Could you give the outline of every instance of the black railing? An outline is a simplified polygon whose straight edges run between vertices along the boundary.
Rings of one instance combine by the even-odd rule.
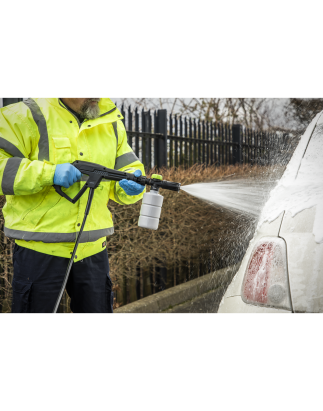
[[[239,124],[229,125],[230,124],[195,119],[179,116],[167,116],[167,110],[158,110],[153,112],[135,109],[132,113],[130,106],[126,111],[122,105],[120,110],[124,118],[123,122],[127,130],[128,142],[138,157],[145,164],[146,170],[155,167],[176,167],[180,166],[188,167],[194,164],[219,165],[252,164],[269,165],[280,161],[281,155],[290,157],[292,153],[291,146],[294,140],[288,133],[261,131],[246,128]]]

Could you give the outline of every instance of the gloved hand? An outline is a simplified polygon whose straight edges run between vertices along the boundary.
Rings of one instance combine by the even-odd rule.
[[[124,179],[119,182],[120,187],[124,190],[126,194],[131,196],[138,195],[142,193],[145,187],[145,186],[142,185],[130,180],[131,181]],[[133,173],[136,177],[140,177],[142,174],[143,173],[139,170],[137,170]]]
[[[64,186],[62,187],[68,188],[76,182],[80,180],[82,176],[82,173],[76,168],[71,164],[67,163],[63,164],[60,164],[56,166],[56,168],[54,178],[54,185]]]

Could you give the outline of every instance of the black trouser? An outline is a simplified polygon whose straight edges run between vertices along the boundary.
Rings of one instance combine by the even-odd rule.
[[[14,250],[13,258],[14,270],[14,274],[12,286],[13,292],[12,313],[51,313],[53,309],[62,284],[69,260],[68,258],[58,257],[45,254],[21,247],[16,244]],[[103,251],[73,264],[66,288],[67,292],[71,299],[71,311],[74,313],[113,313],[113,299],[112,285],[109,273],[109,263],[106,248]]]

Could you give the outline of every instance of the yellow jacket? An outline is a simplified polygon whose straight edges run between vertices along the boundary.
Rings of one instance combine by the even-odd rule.
[[[3,210],[5,221],[5,235],[16,240],[16,244],[44,253],[68,258],[72,250],[83,219],[87,198],[86,194],[74,205],[58,195],[52,186],[56,164],[71,163],[77,160],[93,162],[109,168],[130,172],[140,169],[144,175],[144,168],[128,144],[122,115],[110,99],[101,99],[99,105],[101,114],[99,118],[92,120],[85,120],[81,125],[75,116],[68,110],[59,98],[31,99],[0,109],[0,194],[6,195],[6,204]],[[95,191],[91,210],[86,223],[75,262],[101,251],[104,247],[105,237],[114,232],[112,216],[107,207],[109,198],[121,204],[132,204],[141,199],[143,194],[129,197],[117,183],[104,180]],[[70,197],[74,197],[85,183],[82,181],[75,184],[65,191]]]

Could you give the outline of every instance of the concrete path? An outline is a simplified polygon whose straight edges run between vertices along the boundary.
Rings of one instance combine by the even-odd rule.
[[[175,307],[173,309],[162,312],[161,314],[217,314],[223,293],[223,289],[222,288],[209,292],[198,297],[193,299],[193,300]]]
[[[239,264],[217,271],[171,288],[116,309],[114,313],[216,313],[223,295],[227,287],[238,270],[240,263]]]

